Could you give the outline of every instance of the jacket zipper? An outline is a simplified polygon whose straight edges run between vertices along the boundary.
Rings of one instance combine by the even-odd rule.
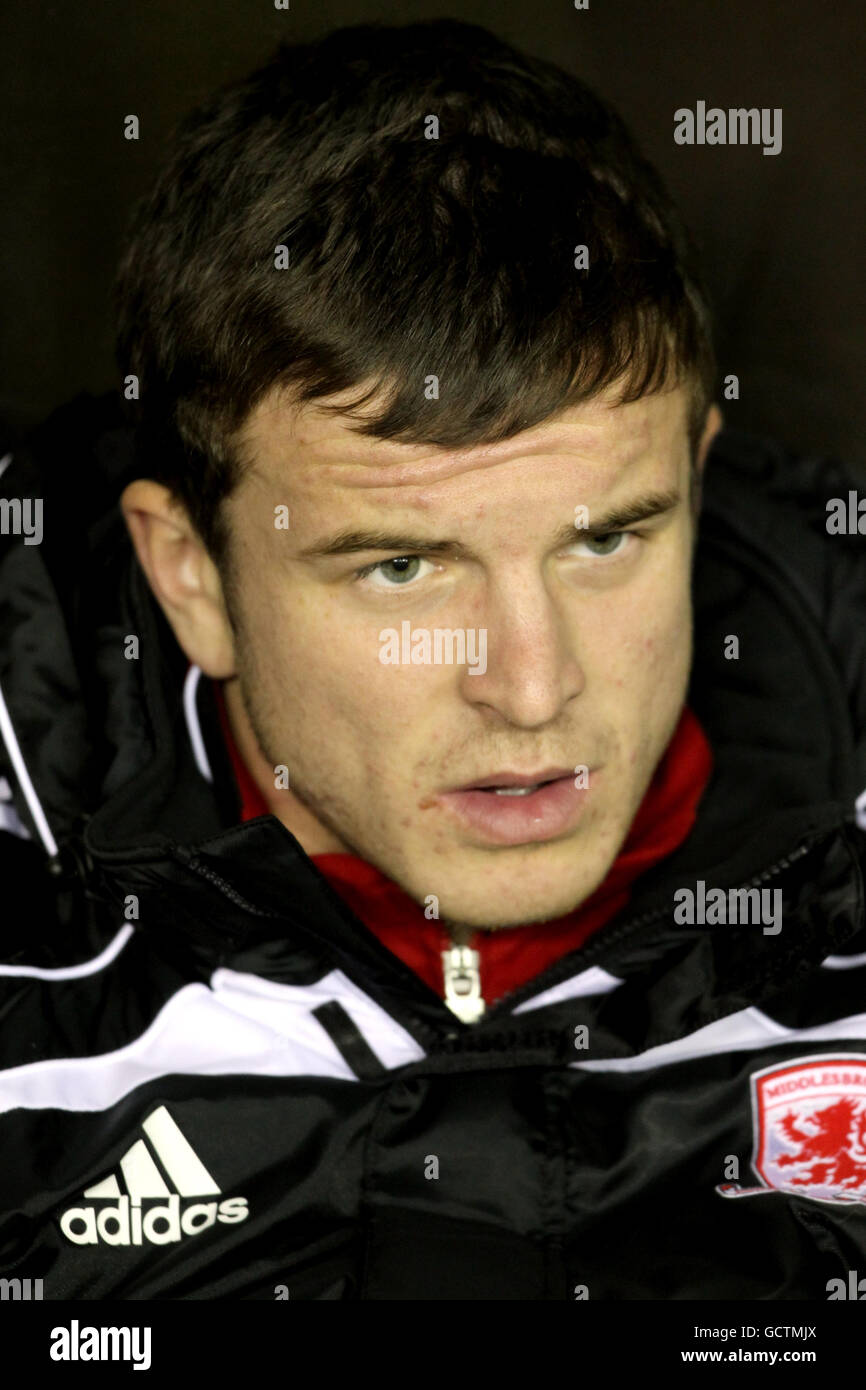
[[[441,953],[445,991],[444,1002],[464,1024],[474,1024],[485,1012],[487,1007],[481,991],[481,953],[467,945],[452,943]]]

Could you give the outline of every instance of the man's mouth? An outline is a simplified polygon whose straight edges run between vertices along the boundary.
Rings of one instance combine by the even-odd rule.
[[[572,832],[580,817],[590,789],[577,781],[574,768],[548,767],[526,772],[502,772],[482,776],[473,782],[441,794],[435,799],[475,837],[488,844],[515,845],[552,839]]]
[[[489,791],[505,795],[526,795],[544,785],[574,775],[570,767],[554,767],[524,774],[508,772],[494,773],[452,790],[454,792],[479,791]]]
[[[494,788],[489,788],[481,787],[480,790],[489,790],[500,796],[526,796],[537,790],[539,786],[548,785],[547,781],[529,786],[525,786]]]

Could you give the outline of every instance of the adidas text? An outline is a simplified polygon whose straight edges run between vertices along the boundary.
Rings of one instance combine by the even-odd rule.
[[[221,1201],[197,1202],[185,1205],[181,1212],[179,1195],[173,1194],[166,1199],[145,1209],[138,1203],[131,1203],[129,1196],[122,1196],[114,1203],[100,1207],[84,1206],[68,1208],[60,1217],[60,1228],[68,1239],[78,1245],[105,1243],[114,1246],[139,1246],[145,1243],[163,1245],[180,1241],[185,1236],[194,1236],[218,1222],[228,1224],[239,1223],[248,1217],[247,1198],[231,1197]]]

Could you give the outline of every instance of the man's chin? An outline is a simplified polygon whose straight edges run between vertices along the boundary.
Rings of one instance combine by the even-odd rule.
[[[554,921],[578,910],[602,883],[615,857],[618,840],[592,835],[587,842],[575,846],[574,837],[557,843],[539,844],[480,857],[476,852],[432,856],[426,853],[420,866],[409,861],[389,869],[380,859],[377,867],[392,879],[423,909],[427,918],[437,918],[445,927],[450,922],[472,930],[501,930]]]
[[[444,927],[453,922],[464,929],[492,931],[514,929],[529,925],[555,921],[577,911],[599,884],[594,877],[591,883],[562,885],[555,890],[527,892],[516,886],[508,886],[489,894],[447,892],[439,895],[438,916]]]
[[[443,911],[439,917],[446,930],[451,922],[464,930],[483,931],[498,931],[517,930],[524,927],[556,921],[578,910],[587,895],[578,895],[577,900],[573,899],[555,905],[536,903],[527,904],[525,911],[510,911],[506,914],[495,908],[449,912]]]

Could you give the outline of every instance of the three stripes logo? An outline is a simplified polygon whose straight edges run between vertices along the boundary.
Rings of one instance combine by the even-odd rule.
[[[60,1216],[59,1227],[68,1240],[78,1245],[106,1244],[116,1246],[166,1245],[197,1234],[218,1222],[232,1224],[245,1220],[248,1214],[247,1200],[241,1196],[221,1199],[221,1190],[165,1108],[161,1106],[141,1124],[147,1140],[138,1138],[121,1159],[119,1165],[124,1191],[115,1173],[85,1190],[82,1197],[98,1204],[70,1207]]]

